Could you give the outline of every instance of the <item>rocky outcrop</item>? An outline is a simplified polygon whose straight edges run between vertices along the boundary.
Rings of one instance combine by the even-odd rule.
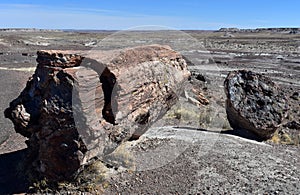
[[[238,32],[241,30],[237,28],[221,28],[220,27],[219,32]]]
[[[298,34],[300,32],[300,28],[265,28],[247,29],[229,28],[221,28],[217,31],[222,32],[230,32],[235,33],[239,32],[244,33],[281,33]]]
[[[252,132],[261,138],[264,139],[270,138],[282,122],[283,118],[286,116],[287,106],[286,98],[277,85],[268,78],[259,74],[250,71],[242,70],[234,71],[229,73],[224,83],[225,87],[225,92],[227,96],[226,107],[227,117],[232,128],[237,129],[243,129]]]
[[[181,55],[167,46],[152,45],[121,50],[80,52],[81,51],[39,51],[37,60],[38,64],[34,74],[18,98],[11,102],[9,107],[5,111],[5,116],[13,121],[16,131],[29,139],[27,143],[30,153],[30,163],[39,174],[46,177],[50,180],[64,180],[72,179],[80,167],[95,157],[99,158],[113,151],[118,145],[127,140],[137,138],[145,132],[149,126],[164,114],[177,101],[177,95],[181,93],[184,83],[190,75],[185,61]]]

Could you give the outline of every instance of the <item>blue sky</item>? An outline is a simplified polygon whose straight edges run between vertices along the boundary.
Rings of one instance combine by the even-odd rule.
[[[175,29],[205,29],[209,30],[224,27],[252,28],[263,27],[300,27],[300,1],[296,0],[283,0],[279,1],[271,0],[208,0],[204,1],[200,0],[118,0],[52,0],[48,1],[28,0],[0,0],[0,28],[31,28],[54,29],[92,29],[121,30],[143,25],[155,25],[164,26]]]

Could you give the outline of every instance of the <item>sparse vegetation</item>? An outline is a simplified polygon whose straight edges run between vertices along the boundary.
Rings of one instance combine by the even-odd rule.
[[[218,129],[222,129],[226,130],[231,129],[229,122],[228,122],[224,113],[221,113],[223,110],[219,112],[217,109],[210,105],[193,108],[190,104],[189,107],[185,105],[180,106],[176,105],[178,106],[175,106],[167,113],[166,118],[179,120],[181,125],[190,124],[196,125],[196,127],[207,129],[211,128]]]
[[[231,129],[231,127],[228,121],[229,120],[225,120],[223,124],[222,129],[225,130]]]
[[[174,109],[171,113],[170,111],[167,115],[167,117],[185,121],[196,120],[199,118],[199,114],[198,114],[192,110],[188,110],[184,108],[180,108],[178,109]]]
[[[299,145],[299,140],[300,134],[294,134],[290,133],[287,131],[281,129],[276,131],[273,136],[269,141],[270,142],[277,144],[294,145]]]
[[[35,181],[29,189],[34,192],[47,193],[52,193],[56,191],[52,188],[55,187],[49,183],[47,179],[43,179],[41,180]]]
[[[100,160],[96,160],[95,162],[85,167],[78,175],[75,181],[71,182],[66,181],[56,182],[50,182],[44,178],[39,180],[35,180],[30,187],[30,192],[35,193],[50,193],[50,194],[58,192],[62,193],[71,194],[89,193],[94,194],[102,194],[105,188],[108,188],[110,184],[106,179],[106,174],[108,169]]]

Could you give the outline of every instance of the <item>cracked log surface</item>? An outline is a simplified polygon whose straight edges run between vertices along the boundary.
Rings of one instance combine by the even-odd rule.
[[[267,139],[271,137],[276,130],[281,124],[286,115],[288,106],[286,97],[285,96],[280,89],[278,85],[271,81],[271,79],[260,74],[245,70],[241,70],[237,71],[233,71],[229,73],[224,83],[225,87],[225,92],[227,97],[226,106],[227,117],[231,126],[235,129],[241,129],[250,131],[262,139]]]
[[[11,102],[9,107],[5,111],[5,116],[13,122],[16,131],[29,139],[27,143],[29,150],[29,162],[38,174],[52,180],[68,180],[74,177],[82,165],[88,162],[95,157],[100,157],[111,152],[121,143],[133,138],[137,138],[145,132],[151,124],[162,116],[177,100],[177,96],[181,93],[185,82],[190,75],[185,61],[181,55],[167,46],[155,45],[149,45],[121,50],[105,51],[94,50],[89,52],[81,51],[39,51],[37,60],[38,64],[34,74],[29,80],[25,88],[17,98]]]

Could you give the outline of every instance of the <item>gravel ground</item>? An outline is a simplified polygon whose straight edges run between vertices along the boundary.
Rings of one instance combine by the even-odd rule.
[[[9,106],[9,102],[17,97],[20,93],[22,89],[26,86],[26,82],[33,72],[18,71],[0,70],[1,87],[0,94],[1,97],[0,102],[0,154],[15,151],[22,149],[26,147],[25,143],[25,139],[23,136],[16,134],[13,128],[13,124],[9,120],[5,118],[3,113],[5,109]]]
[[[105,194],[193,194],[199,193],[204,194],[300,194],[299,173],[300,173],[299,148],[275,145],[270,145],[263,143],[249,140],[235,136],[209,132],[168,127],[159,128],[151,129],[141,140],[131,144],[131,150],[134,156],[138,157],[138,163],[143,162],[143,166],[133,171],[123,171],[111,177],[109,181],[109,187],[106,189]],[[154,139],[161,144],[153,148],[153,144],[142,144]],[[155,157],[158,162],[160,162],[158,167],[152,167],[151,162]],[[168,155],[152,155],[157,153],[165,153]],[[140,144],[144,145],[141,151]]]

